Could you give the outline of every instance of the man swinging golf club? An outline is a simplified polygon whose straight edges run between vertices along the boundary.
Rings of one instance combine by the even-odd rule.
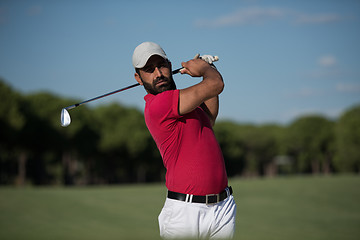
[[[162,157],[164,165],[167,170],[166,176],[167,198],[158,219],[161,237],[166,238],[233,238],[235,226],[236,205],[232,195],[232,189],[228,186],[228,182],[223,155],[214,134],[212,127],[215,122],[218,113],[219,103],[218,95],[222,92],[224,85],[221,74],[210,64],[214,59],[207,54],[207,62],[198,57],[182,63],[181,74],[187,74],[193,77],[202,77],[202,81],[185,89],[177,90],[172,75],[172,65],[164,51],[158,44],[146,41],[135,48],[132,59],[135,70],[135,78],[139,84],[143,85],[148,94],[144,98],[146,102],[144,114],[146,124],[152,136],[156,143]]]

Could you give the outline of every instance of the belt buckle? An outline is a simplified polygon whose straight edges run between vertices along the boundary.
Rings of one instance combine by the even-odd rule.
[[[209,194],[207,195],[206,196],[206,204],[214,204],[219,202],[220,198],[220,194]],[[209,197],[214,197],[212,196],[216,196],[216,201],[212,203],[209,203]]]

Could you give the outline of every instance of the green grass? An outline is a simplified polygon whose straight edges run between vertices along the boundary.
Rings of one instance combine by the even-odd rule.
[[[270,180],[242,181],[235,181],[233,184],[236,190],[236,198],[238,207],[237,218],[237,239],[245,239],[249,240],[262,239],[273,240],[286,239],[297,240],[312,239],[316,240],[349,239],[360,239],[360,176],[342,176],[340,177],[305,177],[281,178]]]
[[[161,210],[166,192],[164,184],[153,184],[149,185],[133,185],[106,187],[62,188],[18,188],[4,187],[0,188],[0,239],[88,239],[159,239],[157,216]],[[360,176],[330,176],[328,177],[297,177],[247,180],[243,179],[232,179],[229,183],[233,186],[235,199],[237,204],[237,226],[235,239],[251,240],[270,239],[312,240],[355,239],[360,239]]]

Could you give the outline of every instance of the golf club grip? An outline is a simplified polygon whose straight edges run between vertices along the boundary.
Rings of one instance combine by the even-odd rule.
[[[173,71],[172,72],[173,75],[178,73],[183,69],[185,68],[179,68]],[[219,60],[219,57],[218,56],[214,56],[213,62],[215,62]],[[199,55],[201,54],[196,54],[198,55],[195,55],[194,59],[200,58],[201,59],[203,58]],[[209,63],[209,62],[203,59],[203,60],[207,62],[211,65],[214,66],[213,63]]]
[[[173,71],[172,72],[173,75],[179,73],[181,69],[182,69],[184,68],[179,68]]]

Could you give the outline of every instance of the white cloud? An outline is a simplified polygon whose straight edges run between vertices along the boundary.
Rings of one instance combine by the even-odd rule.
[[[314,61],[317,65],[316,68],[305,73],[305,77],[316,79],[330,79],[343,78],[350,74],[346,71],[338,66],[338,60],[335,56],[331,54],[327,54],[327,55],[320,56]]]
[[[218,17],[213,19],[200,19],[195,22],[196,27],[216,27],[214,28],[231,26],[248,25],[262,23],[281,19],[284,19],[290,23],[303,24],[322,24],[335,22],[341,20],[342,17],[340,15],[333,13],[318,13],[310,15],[286,8],[274,7],[249,7],[245,8],[242,8],[235,11]]]
[[[337,61],[336,57],[335,57],[331,55],[325,55],[327,56],[322,56],[318,59],[318,63],[320,66],[327,67],[331,67],[335,65],[336,65]]]
[[[288,91],[284,93],[284,96],[288,98],[304,98],[320,96],[324,94],[323,92],[309,87],[304,87],[294,91]]]
[[[351,93],[360,93],[360,83],[338,83],[336,87],[336,89],[338,92]]]
[[[340,69],[334,68],[318,68],[320,69],[316,69],[304,74],[304,76],[313,79],[333,79],[341,77],[345,77],[347,73]]]
[[[275,8],[248,7],[250,8],[243,8],[236,11],[232,13],[218,17],[213,20],[199,20],[196,22],[196,26],[201,27],[222,27],[236,25],[242,25],[258,23],[264,22],[266,20],[277,19],[285,15],[287,11],[283,9],[274,7]]]
[[[299,96],[303,97],[307,97],[314,96],[319,94],[316,90],[309,88],[302,88],[302,90],[301,88],[297,94]]]
[[[324,14],[320,13],[322,14],[315,14],[311,15],[303,14],[299,14],[296,19],[296,23],[304,24],[308,24],[317,23],[315,24],[330,23],[335,22],[340,20],[342,18],[337,14],[330,13],[328,14]]]

